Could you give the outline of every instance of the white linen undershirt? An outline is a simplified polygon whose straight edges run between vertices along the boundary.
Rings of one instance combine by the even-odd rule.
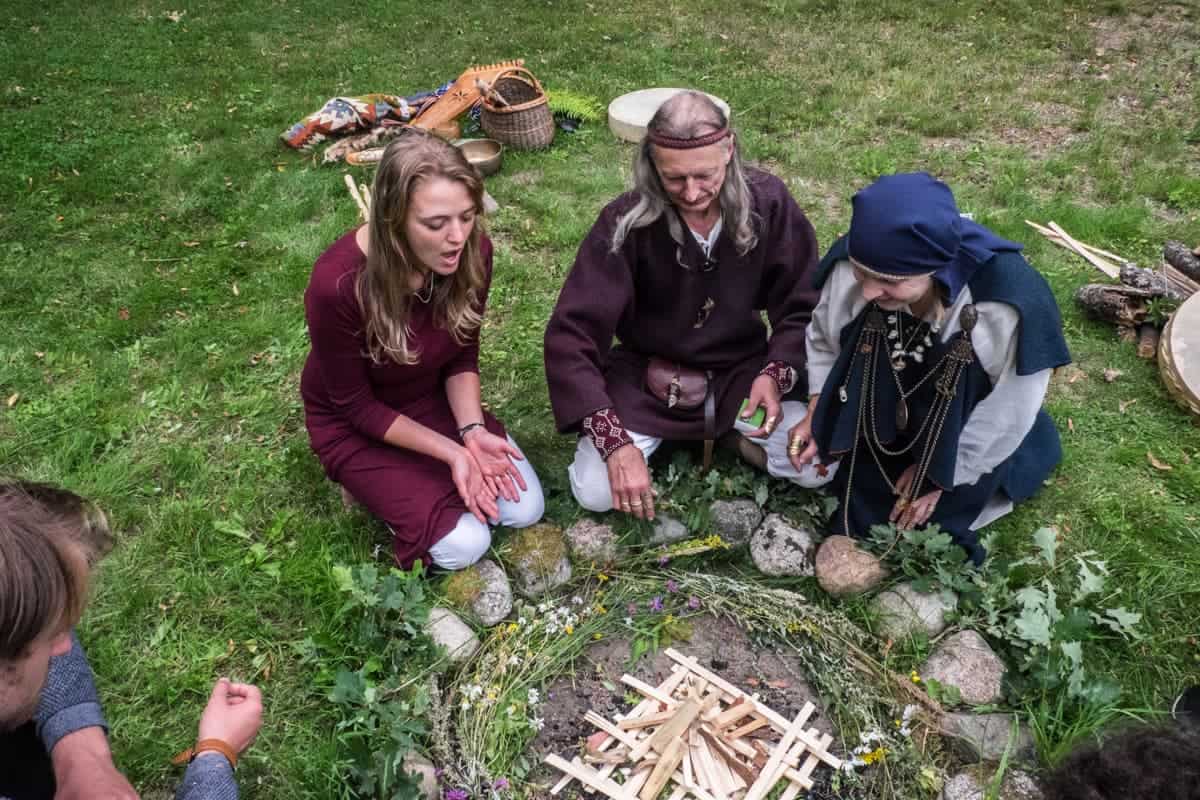
[[[971,337],[975,353],[993,385],[992,391],[972,410],[960,434],[954,481],[955,486],[975,484],[982,475],[991,472],[1014,452],[1031,429],[1044,399],[1053,369],[1047,369],[1028,375],[1018,375],[1015,368],[1019,314],[1013,306],[999,302],[975,303],[979,319]],[[841,331],[867,306],[849,261],[844,260],[835,265],[823,289],[806,334],[808,386],[823,389],[839,353]],[[940,337],[943,344],[961,329],[958,320],[961,309],[973,301],[969,287],[964,287],[945,315]],[[1011,510],[1013,504],[999,492],[970,527],[978,529]],[[933,323],[932,312],[923,321]]]
[[[689,227],[689,231],[693,236],[706,258],[710,257],[713,246],[714,248],[723,226],[723,218],[719,216],[716,222],[706,238]]]

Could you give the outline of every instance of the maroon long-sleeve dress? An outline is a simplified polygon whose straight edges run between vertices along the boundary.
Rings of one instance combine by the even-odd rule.
[[[552,408],[560,432],[578,431],[583,418],[601,408],[614,407],[627,430],[673,440],[704,439],[704,409],[670,409],[642,386],[648,356],[660,356],[693,368],[712,370],[718,435],[728,430],[758,371],[770,361],[784,361],[804,376],[806,327],[819,297],[812,280],[818,262],[814,229],[779,178],[753,168],[747,172],[754,212],[759,217],[758,244],[744,256],[738,256],[728,228],[722,229],[708,264],[698,244],[685,228],[682,246],[673,241],[665,218],[629,233],[618,253],[611,252],[612,235],[619,219],[637,202],[631,192],[608,204],[582,244],[546,330],[544,353]],[[771,325],[770,336],[759,314],[765,309]]]
[[[363,317],[355,295],[355,279],[366,260],[351,231],[335,242],[316,261],[304,299],[312,348],[301,376],[301,390],[312,447],[327,474],[393,530],[395,559],[406,568],[419,558],[429,564],[429,548],[452,529],[467,510],[454,485],[448,465],[432,457],[386,444],[382,436],[400,414],[453,439],[457,439],[457,426],[445,390],[445,379],[463,372],[478,372],[478,337],[464,345],[457,344],[449,332],[435,325],[430,307],[414,301],[410,323],[411,343],[420,349],[418,364],[373,363],[367,354]],[[479,300],[482,311],[492,273],[492,244],[484,237],[481,249],[487,279]],[[491,414],[484,413],[487,430],[504,437],[504,428]]]

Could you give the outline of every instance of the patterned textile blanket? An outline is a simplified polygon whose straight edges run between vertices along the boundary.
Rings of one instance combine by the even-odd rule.
[[[329,100],[317,111],[309,115],[281,134],[281,139],[291,148],[308,150],[328,138],[350,134],[368,132],[385,125],[402,125],[410,120],[452,86],[452,80],[435,90],[407,97],[384,94],[371,94],[355,97],[335,97]]]

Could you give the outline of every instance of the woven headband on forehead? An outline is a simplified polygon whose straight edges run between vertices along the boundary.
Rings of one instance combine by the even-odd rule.
[[[934,275],[935,271],[907,274],[884,273],[874,269],[861,262],[852,256],[848,256],[851,264],[866,274],[870,277],[887,282],[897,283],[912,278],[928,277]]]
[[[699,137],[688,139],[670,137],[648,130],[647,137],[655,146],[671,149],[693,149],[710,145],[732,136],[731,129],[727,126],[716,131]]]

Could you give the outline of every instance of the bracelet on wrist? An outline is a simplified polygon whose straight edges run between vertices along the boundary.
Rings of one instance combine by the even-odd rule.
[[[185,750],[173,757],[172,763],[178,765],[191,762],[198,755],[205,752],[217,752],[224,756],[229,762],[231,767],[236,769],[237,763],[237,754],[230,745],[222,740],[209,738],[198,741],[194,746]]]
[[[464,439],[466,434],[477,428],[485,428],[485,422],[473,422],[458,429],[458,435],[460,439]]]

